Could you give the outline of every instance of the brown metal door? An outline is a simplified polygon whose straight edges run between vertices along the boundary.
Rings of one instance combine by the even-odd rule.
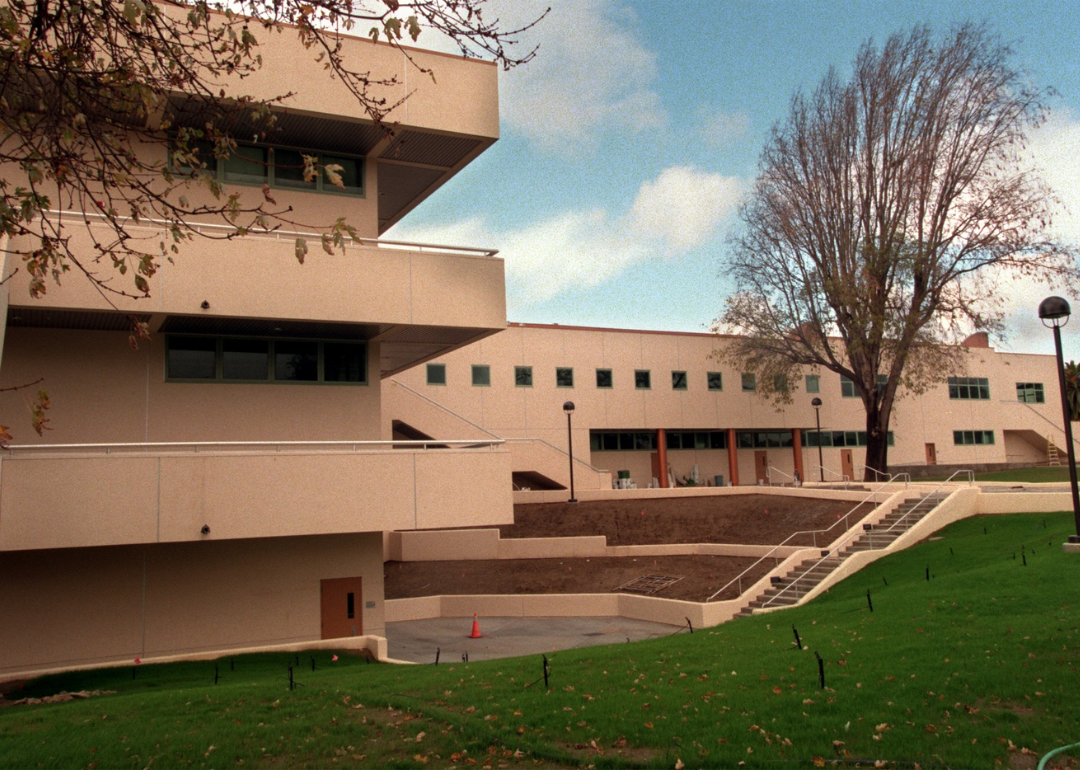
[[[927,465],[936,465],[936,449],[934,443],[926,443],[925,445],[926,461]]]
[[[347,578],[327,579],[321,580],[321,638],[328,639],[363,635],[362,616],[362,589],[360,576]]]
[[[768,483],[769,479],[768,474],[768,460],[766,451],[755,451],[755,460],[756,478],[759,483]]]
[[[852,451],[849,449],[841,449],[842,474],[850,480],[854,480],[854,471],[852,455]]]

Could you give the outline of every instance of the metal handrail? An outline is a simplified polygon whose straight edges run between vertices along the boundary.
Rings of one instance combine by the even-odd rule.
[[[436,401],[394,378],[390,378],[390,382],[398,386],[449,414],[453,417],[461,421],[494,438],[500,438],[495,434],[487,430],[481,426]]]
[[[786,473],[772,466],[769,466],[766,471],[766,476],[771,487],[773,485],[772,476],[772,472],[774,471],[781,476],[791,479],[793,485],[797,480],[795,476]]]
[[[891,474],[865,465],[857,466],[857,470],[870,471],[875,474],[875,480],[879,480],[884,477],[890,480],[903,478],[906,482],[905,486],[911,482],[910,473],[906,472]]]
[[[431,250],[447,252],[460,252],[487,257],[494,257],[499,253],[498,249],[413,242],[350,236],[346,242],[372,246],[377,248],[388,247],[400,249]],[[128,216],[107,217],[99,212],[67,210],[49,210],[44,213],[85,219],[92,218],[105,221],[132,222],[135,226],[149,224],[170,228],[172,223],[161,219],[141,217],[137,220]],[[282,238],[306,238],[321,239],[322,233],[283,230],[272,228],[248,228],[247,236]],[[194,222],[186,222],[185,227],[198,231],[200,230],[237,231],[235,226],[212,223]]]
[[[811,534],[813,538],[811,546],[817,548],[816,535],[829,532],[842,522],[846,524],[850,515],[867,502],[881,493],[894,480],[891,479],[872,491],[836,522],[825,529],[819,530],[799,531],[792,534],[779,544],[775,546],[746,569],[705,600],[710,601],[734,584],[738,583],[739,594],[742,594],[741,579],[753,570],[760,564],[770,557],[774,558],[775,565],[779,565],[778,551],[799,535]]]
[[[769,606],[775,600],[786,593],[789,589],[795,587],[801,579],[818,567],[834,553],[838,554],[843,547],[849,545],[854,536],[864,534],[856,530],[848,535],[846,539],[832,549],[824,556],[804,571],[790,583],[762,604],[762,608]],[[883,534],[889,533],[915,511],[920,505],[933,496],[944,486],[950,483],[954,477],[960,474],[968,474],[970,484],[973,477],[973,470],[958,470],[947,479],[921,498],[902,516],[886,529],[879,531]],[[867,532],[874,533],[873,528]]]
[[[488,435],[506,442],[524,442],[528,441],[539,442],[560,453],[568,456],[568,452],[553,444],[541,438],[535,437],[509,438],[503,439],[474,422],[394,378],[390,378],[391,382],[418,397],[426,401],[455,418],[475,428]],[[575,456],[574,461],[597,473],[610,473],[610,470],[597,468]]]
[[[828,474],[836,477],[846,485],[851,483],[850,477],[845,474],[842,474],[820,465],[814,465],[811,470],[817,470],[822,471],[824,474]]]
[[[380,448],[417,448],[421,449],[446,448],[491,448],[505,443],[500,439],[458,440],[431,440],[296,441],[226,441],[99,443],[10,445],[1,449],[9,456],[13,456],[18,452],[36,453],[54,451],[95,451],[104,453],[150,451],[156,449],[166,451],[192,451],[196,453],[206,449],[272,447],[276,452],[285,449],[317,449],[322,448],[357,451]]]
[[[559,453],[565,456],[569,456],[568,452],[542,438],[536,437],[512,437],[503,439],[504,442],[538,442],[545,445]],[[578,457],[573,457],[574,462],[598,473],[611,473],[610,469],[600,469],[592,465]]]

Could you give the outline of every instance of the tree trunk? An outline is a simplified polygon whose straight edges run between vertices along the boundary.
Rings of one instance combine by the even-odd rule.
[[[871,482],[879,480],[883,481],[888,470],[888,443],[887,418],[883,420],[884,416],[879,409],[867,409],[866,418],[866,427],[867,439],[864,476],[864,481]],[[881,422],[885,423],[883,428]]]

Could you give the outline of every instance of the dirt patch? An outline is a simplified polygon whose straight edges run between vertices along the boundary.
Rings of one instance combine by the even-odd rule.
[[[582,558],[479,561],[387,562],[384,566],[386,599],[394,599],[433,595],[581,593],[610,593],[623,584],[644,575],[662,575],[682,578],[652,595],[657,597],[702,602],[757,560],[752,558],[688,555],[682,556]],[[769,562],[758,567],[743,583],[744,588],[756,581],[773,565]],[[720,596],[717,600],[735,598],[739,593],[733,589]]]
[[[609,545],[700,543],[778,544],[796,531],[828,528],[853,508],[851,502],[760,495],[720,497],[687,497],[569,503],[524,504],[515,506],[515,524],[498,528],[504,538],[605,535]],[[645,575],[680,576],[681,580],[652,594],[658,597],[701,602],[753,564],[756,558],[709,556],[652,556],[646,557],[504,560],[490,561],[388,562],[385,566],[385,597],[391,599],[436,595],[578,593],[610,593],[626,582]],[[744,589],[773,567],[772,561],[760,565],[741,581]],[[864,505],[848,519],[853,523],[869,512],[873,506]],[[722,600],[738,596],[738,584],[716,598]],[[792,544],[811,545],[811,536],[796,537]],[[839,534],[839,526],[829,539]]]
[[[855,507],[852,502],[766,495],[762,494],[707,497],[682,497],[560,503],[521,504],[514,507],[515,524],[498,527],[504,538],[516,538],[605,535],[608,545],[702,543],[777,544],[793,533],[802,530],[826,529]],[[868,514],[874,506],[866,503],[848,519],[852,524]],[[811,536],[798,537],[792,544],[811,545]]]

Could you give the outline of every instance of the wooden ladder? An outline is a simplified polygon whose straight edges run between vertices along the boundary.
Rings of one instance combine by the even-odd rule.
[[[1047,434],[1047,448],[1048,466],[1059,466],[1060,464],[1058,449],[1051,436]]]

